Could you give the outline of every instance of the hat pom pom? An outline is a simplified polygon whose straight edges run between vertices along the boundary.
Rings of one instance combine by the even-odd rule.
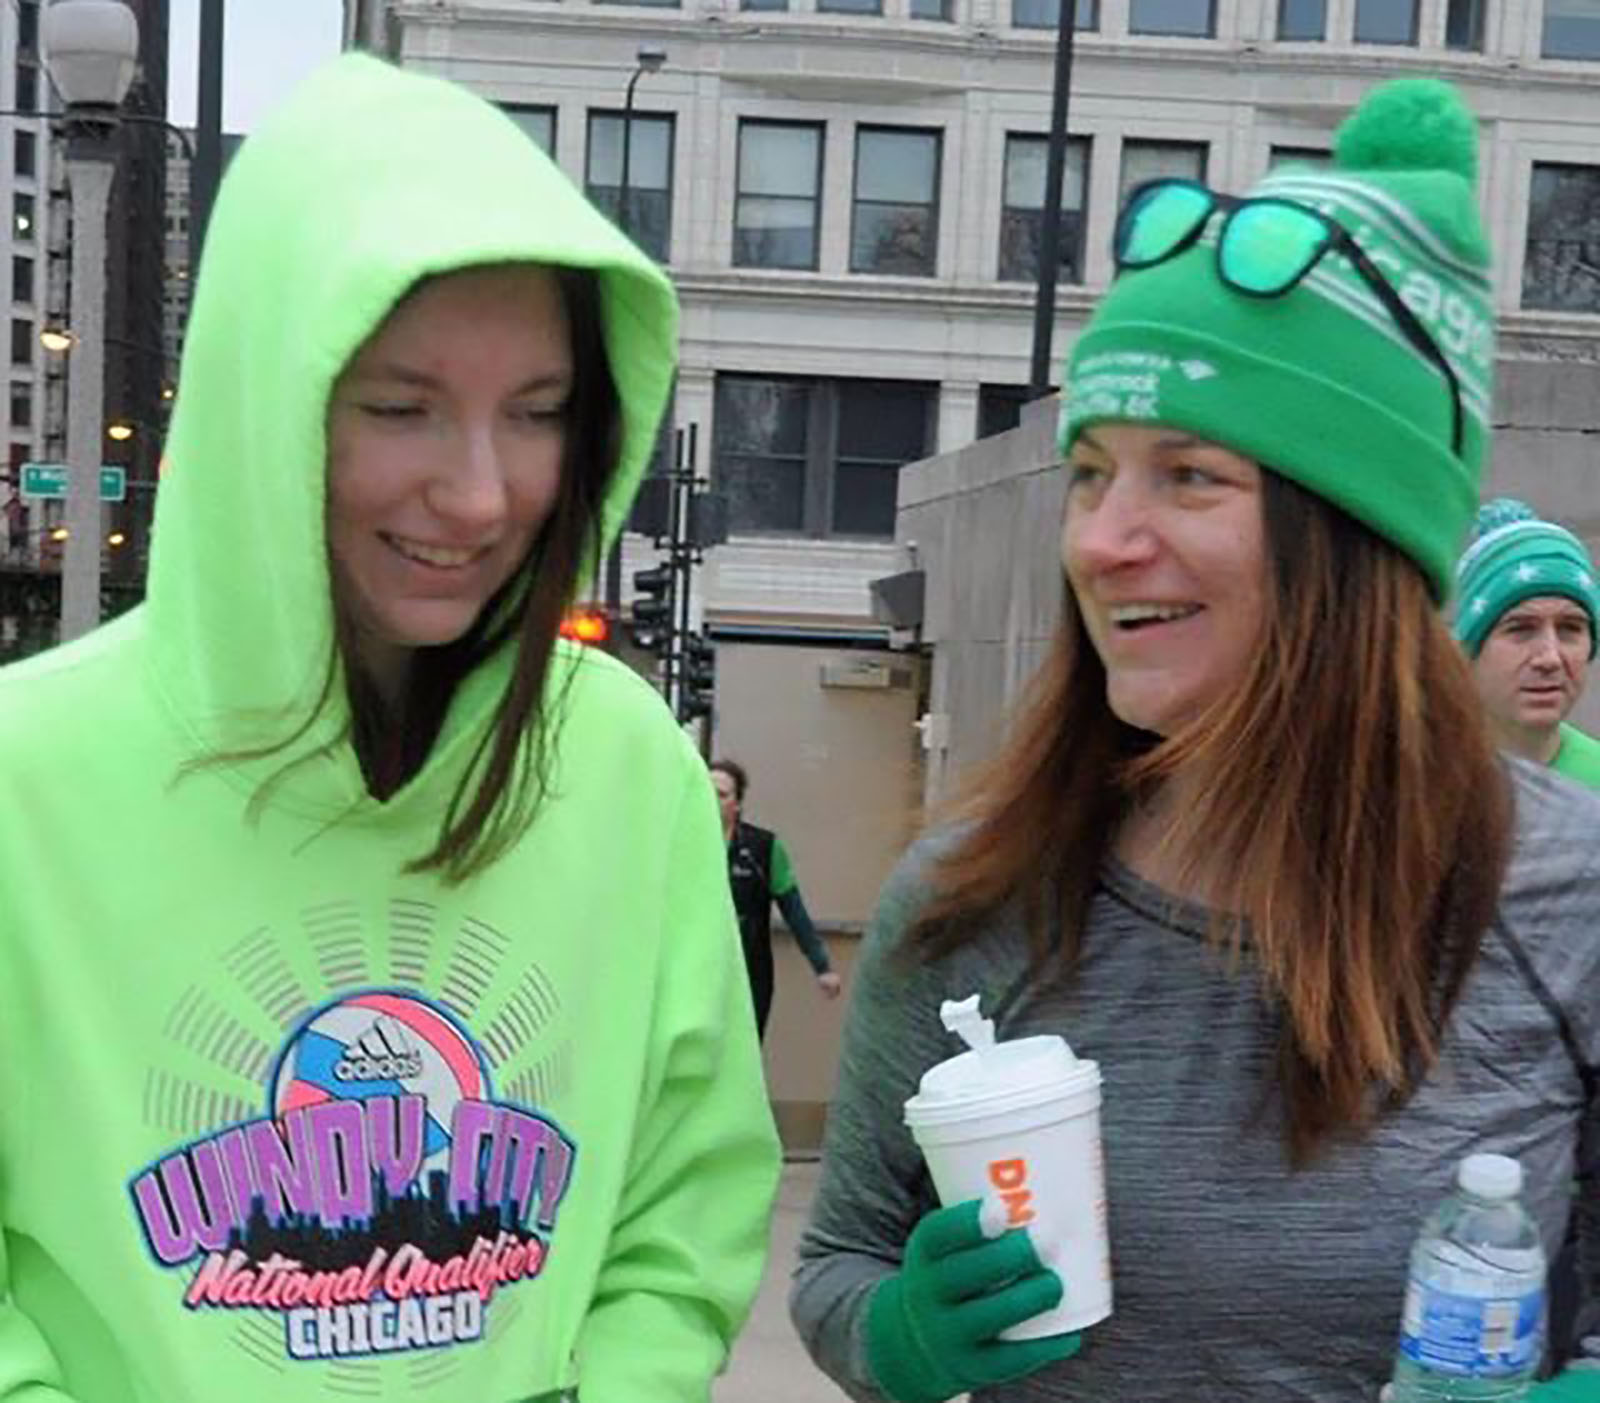
[[[1517,522],[1539,520],[1537,514],[1527,504],[1512,498],[1497,498],[1483,505],[1476,514],[1473,531],[1473,540],[1480,539],[1494,531]]]
[[[1478,133],[1474,117],[1452,85],[1438,79],[1400,79],[1371,90],[1339,130],[1336,143],[1336,163],[1347,170],[1440,170],[1454,173],[1473,183],[1477,179]]]

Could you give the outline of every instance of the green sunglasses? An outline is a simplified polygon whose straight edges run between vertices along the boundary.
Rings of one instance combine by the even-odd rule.
[[[1167,178],[1144,183],[1133,190],[1118,217],[1112,246],[1117,271],[1148,268],[1177,256],[1198,241],[1214,213],[1225,213],[1215,249],[1218,274],[1225,285],[1247,296],[1275,299],[1293,290],[1331,249],[1343,254],[1384,305],[1404,335],[1443,375],[1451,390],[1453,415],[1452,450],[1460,458],[1463,446],[1463,403],[1459,377],[1434,339],[1349,232],[1324,212],[1280,197],[1241,198],[1223,194],[1187,179]]]

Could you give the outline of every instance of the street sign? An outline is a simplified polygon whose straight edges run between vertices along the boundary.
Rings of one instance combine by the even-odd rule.
[[[25,497],[63,499],[67,496],[68,467],[64,464],[24,462],[21,469],[21,495]],[[126,470],[121,466],[103,465],[100,471],[99,496],[101,501],[120,502],[126,498]]]

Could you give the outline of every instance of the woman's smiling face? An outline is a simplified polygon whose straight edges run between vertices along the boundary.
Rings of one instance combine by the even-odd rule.
[[[332,392],[328,414],[327,536],[336,594],[353,627],[358,657],[378,672],[411,649],[456,641],[470,629],[486,604],[518,570],[551,512],[560,482],[573,363],[566,308],[558,282],[549,270],[528,266],[468,270],[430,280],[399,304],[343,371]]]
[[[1069,477],[1061,557],[1085,627],[1106,671],[1109,706],[1125,724],[1166,737],[1226,695],[1245,673],[1264,636],[1267,571],[1261,469],[1252,459],[1177,429],[1103,422],[1079,434],[1065,467]]]

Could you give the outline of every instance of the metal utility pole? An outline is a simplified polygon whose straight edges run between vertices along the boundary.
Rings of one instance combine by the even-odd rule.
[[[221,176],[222,158],[222,105],[224,30],[224,0],[200,0],[200,16],[197,75],[197,143],[190,170],[190,287],[197,276],[205,233]]]
[[[694,630],[693,590],[695,569],[704,563],[705,552],[728,538],[727,496],[713,490],[696,474],[697,424],[675,431],[673,471],[648,479],[641,497],[642,528],[665,557],[658,565],[634,574],[635,597],[630,624],[634,645],[658,658],[661,691],[680,724],[710,717],[715,686],[715,648],[702,634]],[[709,740],[709,726],[702,739]]]
[[[1058,0],[1059,8],[1055,56],[1051,123],[1047,151],[1046,184],[1042,214],[1030,379],[1030,398],[1039,398],[1049,393],[1053,329],[1060,253],[1060,212],[1067,144],[1067,124],[1077,0]]]
[[[66,540],[61,583],[60,641],[67,642],[91,631],[100,621],[102,511],[99,493],[103,425],[104,339],[108,204],[116,163],[109,133],[99,131],[69,138],[66,164],[73,209],[73,232],[71,262],[73,325],[77,346],[69,361],[67,445],[68,474],[65,509]]]
[[[659,72],[668,57],[664,49],[641,45],[637,51],[637,62],[626,88],[623,119],[619,187],[616,223],[623,233],[633,237],[631,211],[631,139],[635,92],[638,81],[644,74]],[[604,579],[604,600],[607,612],[615,620],[621,611],[623,533],[620,529],[605,560]]]
[[[46,68],[64,103],[68,131],[66,167],[72,201],[71,292],[75,350],[70,363],[65,517],[68,535],[62,570],[60,640],[70,641],[92,630],[99,623],[102,534],[100,501],[106,309],[107,214],[117,152],[116,137],[121,108],[135,73],[139,51],[138,20],[126,6],[91,4],[84,0],[57,0],[40,14],[41,48]]]

